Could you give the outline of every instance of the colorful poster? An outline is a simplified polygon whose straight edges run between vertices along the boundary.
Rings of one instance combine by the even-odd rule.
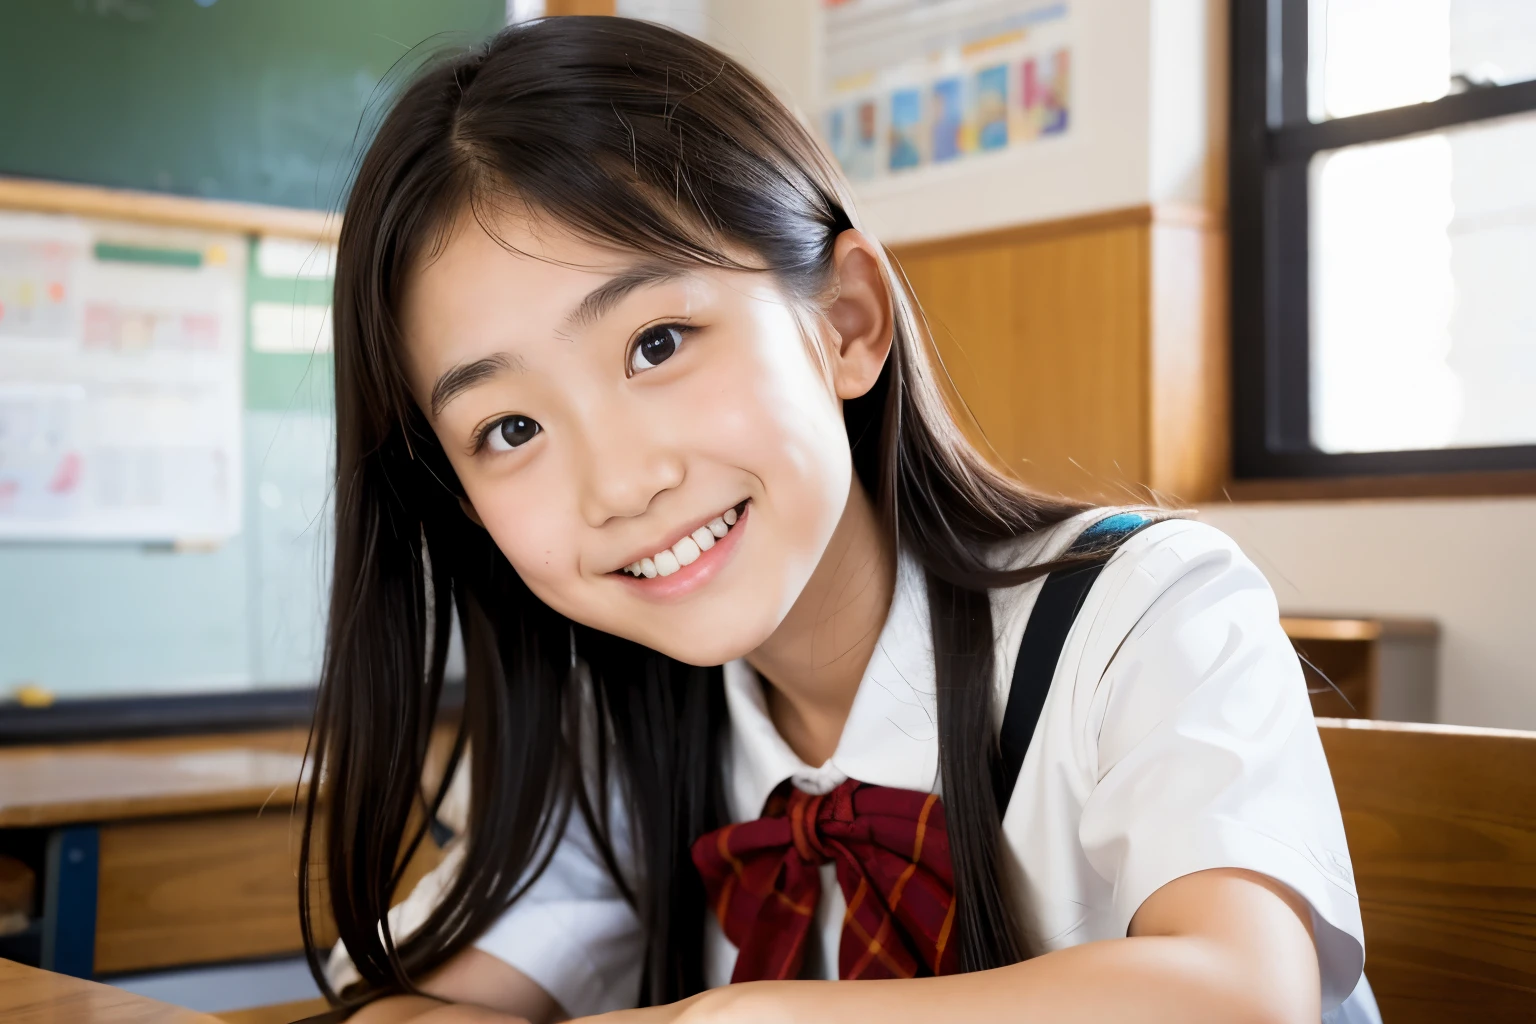
[[[864,180],[987,156],[1067,131],[1070,120],[1070,27],[1068,3],[1013,0],[825,0],[824,95],[828,102],[821,120],[828,145],[850,179]]]
[[[965,119],[961,78],[949,77],[935,82],[932,87],[932,159],[936,163],[952,160],[962,155],[964,147],[962,137]]]
[[[878,162],[881,149],[878,126],[878,100],[870,96],[829,110],[824,119],[826,138],[834,156],[852,180],[861,180],[873,177],[879,172]]]
[[[852,132],[851,125],[851,111],[844,107],[831,107],[825,113],[823,119],[823,136],[834,158],[846,169],[850,161]]]
[[[72,238],[14,239],[0,237],[0,338],[30,337],[56,339],[67,335],[74,314],[76,269],[81,247],[80,241]]]
[[[83,387],[64,385],[16,385],[0,383],[0,516],[55,521],[73,516],[78,508],[83,436],[82,422],[87,401]]]
[[[890,118],[889,169],[894,171],[921,166],[923,162],[922,129],[922,94],[917,88],[911,88],[894,91],[890,98]]]
[[[973,114],[979,150],[990,150],[1004,149],[1009,142],[1008,123],[1008,66],[997,65],[977,71]]]
[[[853,136],[850,158],[845,166],[850,174],[857,178],[873,177],[878,172],[879,141],[878,124],[878,101],[871,97],[853,104],[852,130]]]
[[[1068,51],[1062,49],[1045,56],[1025,60],[1021,68],[1021,96],[1022,128],[1025,139],[1064,132],[1068,125],[1070,105],[1070,60]]]
[[[242,387],[246,242],[242,237],[52,215],[0,213],[0,539],[213,542],[240,531],[242,497]]]

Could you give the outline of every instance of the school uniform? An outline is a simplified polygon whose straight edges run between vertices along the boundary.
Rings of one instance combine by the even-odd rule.
[[[1272,877],[1303,897],[1311,911],[1326,1012],[1350,1021],[1378,1020],[1363,977],[1363,931],[1342,821],[1296,655],[1280,627],[1273,593],[1261,573],[1224,534],[1194,521],[1168,520],[1141,526],[1117,546],[1070,622],[1002,817],[1002,857],[1031,948],[1042,952],[1124,935],[1141,902],[1166,883],[1200,869],[1243,868]],[[723,770],[729,816],[735,824],[757,820],[774,793],[830,794],[848,780],[922,794],[939,792],[934,655],[921,567],[902,553],[891,607],[833,757],[818,767],[803,763],[771,725],[761,681],[742,659],[723,666],[730,725]],[[643,941],[640,923],[603,866],[575,815],[547,870],[474,945],[532,977],[574,1017],[635,1004]],[[1016,657],[1043,585],[1039,580],[990,594],[994,622],[996,707],[1008,708]],[[800,977],[838,978],[845,903],[832,863],[820,865],[821,886]],[[1101,508],[997,550],[998,565],[1024,565],[1055,558],[1109,514]],[[425,918],[460,859],[452,855],[394,912],[393,925],[407,932]],[[707,920],[705,976],[712,987],[730,982],[739,951],[711,913]],[[345,981],[347,964],[338,949],[335,978]],[[629,832],[620,819],[613,840],[627,845]]]

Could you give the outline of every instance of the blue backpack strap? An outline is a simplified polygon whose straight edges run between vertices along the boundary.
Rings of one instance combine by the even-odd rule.
[[[1021,639],[999,737],[1000,769],[995,791],[1000,819],[1005,814],[1039,718],[1070,628],[1088,593],[1113,551],[1131,536],[1156,520],[1150,515],[1126,511],[1109,516],[1086,527],[1070,547],[1064,557],[1104,556],[1091,564],[1047,575]]]

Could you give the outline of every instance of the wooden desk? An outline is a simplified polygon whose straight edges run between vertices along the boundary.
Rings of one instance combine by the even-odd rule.
[[[287,730],[0,749],[0,850],[31,863],[40,875],[39,922],[22,939],[0,939],[0,953],[60,973],[82,977],[298,954],[301,950],[296,879],[302,793],[298,791],[308,730]],[[400,885],[402,897],[439,860],[440,850],[428,841],[420,846]],[[430,775],[452,744],[453,726],[441,726],[434,737]],[[322,945],[335,941],[327,915],[321,915],[316,936]]]
[[[295,787],[299,780],[307,732],[290,729],[254,733],[103,742],[56,746],[0,748],[0,828],[50,826],[87,821],[105,822],[157,816],[276,807],[284,811],[292,806]]]
[[[1304,616],[1283,616],[1280,623],[1304,662],[1304,671],[1315,714],[1320,717],[1359,718],[1411,722],[1432,722],[1436,719],[1439,628],[1435,622],[1423,619]]]
[[[146,998],[112,987],[24,966],[0,958],[0,1018],[12,1024],[206,1024],[221,1024],[216,1018]]]
[[[291,953],[299,948],[294,877],[297,822],[292,819],[307,734],[302,728],[248,733],[0,749],[0,847],[35,863],[41,879],[39,921],[30,937],[42,968],[78,977]],[[4,947],[13,957],[26,948],[13,942]]]

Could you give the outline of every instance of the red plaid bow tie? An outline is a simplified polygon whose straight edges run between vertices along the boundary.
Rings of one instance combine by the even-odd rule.
[[[839,978],[897,978],[956,973],[957,953],[950,941],[954,915],[953,878],[942,804],[935,794],[866,785],[850,779],[825,795],[811,795],[783,784],[768,800],[763,818],[724,827],[697,839],[691,852],[723,930],[739,951],[731,981],[798,978],[821,889],[818,865],[832,860],[846,904],[839,954]]]

